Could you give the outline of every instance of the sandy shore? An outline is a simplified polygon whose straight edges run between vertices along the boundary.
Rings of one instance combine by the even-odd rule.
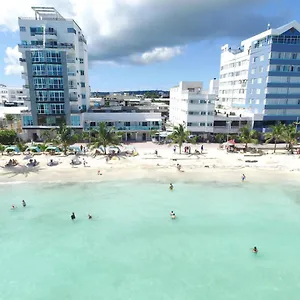
[[[224,150],[220,150],[218,144],[204,144],[204,154],[197,155],[179,154],[178,148],[173,154],[173,146],[152,144],[152,142],[133,144],[139,155],[134,157],[122,156],[118,159],[114,159],[107,162],[103,156],[92,157],[88,155],[79,157],[82,162],[85,158],[87,166],[83,164],[73,167],[69,164],[74,156],[59,156],[37,155],[33,157],[39,162],[39,167],[26,167],[27,161],[24,154],[12,157],[18,160],[20,166],[9,168],[4,168],[5,164],[11,157],[1,155],[0,160],[1,172],[0,183],[9,183],[28,182],[32,183],[45,182],[76,182],[93,181],[97,182],[121,180],[146,179],[164,182],[196,182],[209,181],[232,182],[240,182],[242,173],[246,175],[247,181],[263,183],[274,182],[281,182],[300,183],[300,159],[298,155],[287,155],[286,151],[255,157],[248,157],[243,154],[228,153]],[[57,166],[48,167],[47,165],[51,158],[60,162]],[[192,151],[199,150],[201,145],[191,145]],[[178,171],[176,167],[178,162],[182,167],[182,171]],[[247,163],[246,160],[258,160],[254,163]],[[158,156],[153,153],[158,150]],[[98,176],[98,170],[102,174]]]

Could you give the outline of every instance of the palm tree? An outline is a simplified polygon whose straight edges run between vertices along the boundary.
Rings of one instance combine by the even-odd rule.
[[[297,132],[296,125],[297,124],[290,124],[284,127],[283,136],[282,136],[284,141],[286,142],[288,147],[288,151],[290,151],[293,155],[293,145],[296,144],[297,144],[297,139],[299,136],[299,132]]]
[[[283,123],[278,123],[275,125],[270,126],[270,127],[272,131],[270,132],[265,133],[264,135],[266,139],[266,143],[268,143],[273,140],[274,140],[274,154],[276,151],[277,142],[283,139],[283,135],[285,130],[285,125],[281,124]]]
[[[257,132],[254,130],[252,130],[247,126],[240,128],[240,139],[244,144],[245,142],[245,151],[247,152],[249,142],[250,143],[257,143],[258,141],[256,137],[257,136]]]
[[[52,138],[51,131],[49,130],[44,130],[43,132],[42,130],[41,137],[44,143],[48,143],[52,141],[52,140],[51,136]]]
[[[65,156],[67,153],[68,147],[74,143],[76,142],[76,137],[73,133],[73,132],[72,128],[68,127],[65,123],[62,123],[59,127],[58,129],[55,129],[56,135],[55,143],[56,141],[56,143],[61,145],[63,149]]]
[[[181,149],[182,145],[188,138],[190,134],[190,132],[185,129],[184,125],[180,124],[178,125],[180,126],[175,126],[173,132],[171,136],[170,136],[173,142],[174,143],[178,143],[179,149],[180,155],[181,153]]]
[[[94,130],[93,131],[92,133],[94,137],[92,139],[92,148],[98,148],[101,146],[105,147],[104,148],[104,152],[106,155],[106,147],[109,146],[116,146],[121,144],[122,135],[115,130],[115,128],[108,128],[105,122],[101,122],[98,128]]]

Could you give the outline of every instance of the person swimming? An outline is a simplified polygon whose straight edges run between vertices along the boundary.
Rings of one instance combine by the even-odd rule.
[[[174,187],[172,183],[170,183],[169,188],[171,190],[173,190]]]
[[[75,220],[76,218],[75,214],[76,213],[72,212],[71,217],[72,220]]]
[[[25,200],[22,200],[22,203],[23,207],[26,207],[26,204]]]
[[[176,217],[175,213],[174,212],[171,216],[172,219],[175,219]]]
[[[88,219],[92,219],[92,217],[89,213],[88,215]]]
[[[174,213],[174,211],[171,211],[170,214],[171,217]]]
[[[258,250],[256,246],[254,246],[252,250],[253,253],[258,253]]]
[[[17,208],[16,206],[12,205],[11,209],[13,210]]]

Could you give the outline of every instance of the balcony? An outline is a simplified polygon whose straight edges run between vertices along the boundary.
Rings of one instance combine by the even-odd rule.
[[[70,103],[71,102],[75,102],[78,101],[78,97],[75,95],[70,95],[69,98]]]
[[[31,32],[31,36],[43,36],[44,34],[47,35],[53,36],[57,36],[57,31],[53,29],[46,29],[44,32],[44,30],[40,32]]]
[[[67,63],[75,63],[75,58],[67,58]]]
[[[28,45],[18,44],[19,48],[24,49],[42,49],[46,48],[61,49],[74,49],[74,45],[70,43],[63,43],[55,45],[47,43],[44,45],[46,46],[42,45]]]
[[[68,76],[76,76],[76,73],[74,72],[68,72]]]
[[[157,125],[153,126],[115,126],[116,130],[121,131],[143,131],[160,130],[161,128],[161,126]]]

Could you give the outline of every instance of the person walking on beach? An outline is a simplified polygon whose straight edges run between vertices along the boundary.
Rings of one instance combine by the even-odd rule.
[[[245,181],[246,178],[245,174],[242,174],[242,181]]]
[[[71,220],[75,220],[76,218],[75,213],[73,211],[71,215]]]
[[[23,207],[26,207],[26,204],[25,200],[22,200],[22,203]]]
[[[173,151],[175,155],[176,150],[176,146],[174,146]]]
[[[201,145],[201,153],[203,153],[204,147],[205,146]]]

